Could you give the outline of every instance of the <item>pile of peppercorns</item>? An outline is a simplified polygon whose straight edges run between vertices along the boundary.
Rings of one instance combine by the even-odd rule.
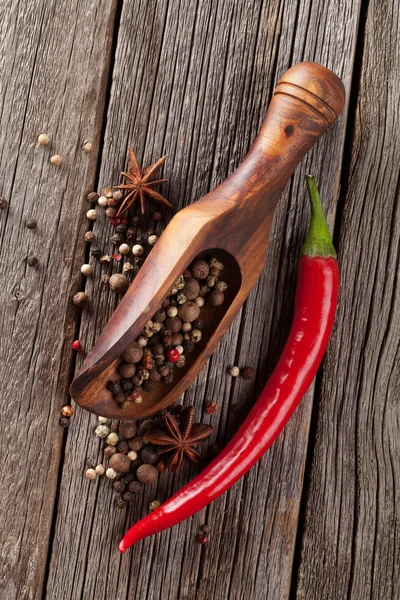
[[[157,481],[159,472],[165,471],[164,461],[160,458],[156,447],[147,441],[145,435],[147,431],[154,428],[156,421],[152,419],[144,420],[139,424],[134,421],[109,422],[105,417],[98,417],[99,423],[94,433],[105,441],[103,462],[86,470],[86,477],[93,480],[99,475],[104,475],[113,481],[113,488],[117,495],[116,502],[118,507],[123,508],[138,494],[142,492],[143,486],[151,484]],[[150,504],[150,510],[154,510],[160,503],[156,500]]]
[[[202,338],[202,333],[206,325],[201,318],[201,308],[206,304],[215,308],[223,304],[227,283],[219,278],[224,268],[224,264],[213,257],[207,261],[201,258],[196,258],[175,284],[170,293],[136,340],[127,346],[121,357],[124,362],[119,367],[119,378],[109,381],[108,386],[114,398],[122,408],[127,408],[131,402],[138,403],[143,402],[143,395],[154,391],[158,382],[169,384],[173,382],[176,368],[184,368],[186,361],[186,354],[194,351],[196,345]]]

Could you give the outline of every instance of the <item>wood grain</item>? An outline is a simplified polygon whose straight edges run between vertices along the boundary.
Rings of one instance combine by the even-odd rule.
[[[365,36],[355,123],[350,151],[351,157],[338,241],[342,280],[337,323],[324,366],[319,394],[316,439],[311,468],[296,598],[356,599],[393,600],[400,597],[400,569],[399,538],[400,499],[399,476],[400,437],[399,422],[400,360],[399,244],[400,232],[399,186],[400,142],[397,134],[399,126],[400,62],[399,5],[371,0],[366,17]]]
[[[1,556],[0,565],[0,594],[5,600],[41,598],[57,484],[63,433],[58,424],[60,408],[68,398],[67,387],[73,362],[70,346],[75,334],[76,322],[71,297],[80,284],[79,268],[84,256],[82,225],[85,208],[84,194],[93,185],[103,110],[115,3],[88,6],[83,3],[30,0],[26,2],[1,2],[0,10],[0,194],[9,201],[9,208],[0,213],[0,300],[2,308],[0,312],[1,449],[0,476],[2,484],[0,503]],[[48,133],[51,139],[49,147],[36,146],[39,133]],[[63,164],[59,167],[50,164],[49,157],[56,153],[63,155]],[[86,155],[81,149],[85,140],[94,143],[95,152]],[[37,230],[26,229],[25,222],[29,217],[37,220]],[[39,262],[36,268],[27,265],[28,254],[36,256]]]
[[[261,124],[274,85],[288,66],[303,59],[318,61],[335,71],[350,88],[359,6],[351,1],[343,2],[224,1],[172,2],[145,0],[134,4],[123,3],[100,174],[100,188],[117,182],[130,144],[145,165],[167,152],[169,157],[164,172],[171,181],[161,190],[177,209],[191,203],[225,178],[240,163]],[[68,436],[47,592],[48,599],[106,597],[111,598],[288,598],[311,408],[312,389],[290,424],[270,452],[251,473],[209,508],[171,531],[145,541],[121,558],[117,553],[117,540],[128,525],[147,512],[150,501],[166,499],[197,471],[187,466],[172,478],[165,475],[123,514],[114,508],[109,481],[84,481],[85,458],[96,462],[101,445],[92,432],[96,418],[79,409]],[[290,320],[296,263],[308,216],[304,184],[305,170],[317,174],[328,213],[332,219],[338,191],[346,114],[307,158],[292,180],[281,201],[272,231],[268,262],[255,289],[208,364],[185,395],[185,402],[196,404],[199,418],[204,398],[218,400],[222,410],[213,420],[216,430],[212,440],[223,444],[233,433],[271,369],[284,340]],[[92,299],[91,311],[83,316],[81,336],[87,348],[91,347],[117,304],[115,297],[101,284],[98,265],[86,288]],[[235,362],[259,367],[256,382],[230,381],[225,368]],[[210,545],[203,549],[194,543],[197,527],[207,519],[212,528]],[[104,218],[94,224],[99,239],[109,239],[111,232]]]

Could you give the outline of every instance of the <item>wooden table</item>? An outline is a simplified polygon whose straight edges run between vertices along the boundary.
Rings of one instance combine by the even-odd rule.
[[[399,238],[400,234],[399,180],[400,4],[386,0],[136,0],[130,1],[4,0],[0,5],[0,193],[10,204],[0,212],[1,250],[1,401],[0,588],[2,600],[49,599],[232,599],[399,600],[400,594]],[[59,410],[68,400],[68,387],[76,366],[70,343],[79,336],[87,349],[92,345],[116,306],[116,298],[103,284],[99,264],[86,284],[92,307],[79,317],[70,299],[82,284],[79,269],[88,253],[84,240],[88,191],[116,184],[130,144],[146,164],[168,152],[166,194],[176,210],[205,194],[239,165],[258,129],[277,81],[286,68],[300,60],[315,60],[333,69],[346,83],[347,101],[344,114],[300,165],[283,195],[274,222],[266,267],[252,294],[211,360],[183,400],[197,406],[197,416],[216,425],[210,443],[224,444],[241,422],[273,367],[290,325],[297,258],[309,215],[304,182],[305,172],[316,174],[339,252],[342,284],[335,330],[317,381],[272,449],[245,478],[207,509],[176,528],[145,541],[121,558],[115,547],[123,530],[146,512],[152,499],[164,500],[198,472],[187,465],[175,476],[164,475],[126,510],[116,510],[109,480],[88,481],[84,476],[87,462],[101,460],[100,440],[92,434],[97,418],[78,408],[68,432],[58,426]],[[235,363],[254,366],[258,374],[252,382],[227,377],[226,367]],[[103,214],[93,227],[108,252],[110,229]],[[211,542],[204,548],[194,542],[200,523],[211,524]],[[217,400],[221,410],[213,417],[203,416],[204,398]],[[37,135],[48,132],[52,143],[46,148],[37,146]],[[49,157],[57,152],[64,158],[60,168],[50,164]],[[39,258],[36,269],[27,265],[28,254]],[[37,230],[25,227],[29,218],[37,219]],[[86,141],[94,145],[91,152],[82,151]]]

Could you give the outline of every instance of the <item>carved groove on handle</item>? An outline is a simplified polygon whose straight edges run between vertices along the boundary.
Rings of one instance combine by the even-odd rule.
[[[327,126],[335,121],[338,115],[336,115],[334,111],[328,104],[311,92],[293,83],[286,82],[278,84],[274,95],[283,95],[294,98],[302,102],[318,113],[319,116],[325,121]]]

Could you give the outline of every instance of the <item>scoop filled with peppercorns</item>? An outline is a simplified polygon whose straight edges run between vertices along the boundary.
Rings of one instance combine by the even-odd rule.
[[[141,268],[100,339],[86,359],[78,376],[71,387],[71,394],[76,402],[93,411],[115,419],[139,419],[147,417],[169,406],[190,384],[212,352],[223,332],[221,324],[240,287],[237,264],[229,254],[220,250],[215,250],[196,256],[169,288],[154,289],[154,276],[151,271],[151,253]],[[132,300],[132,290],[138,288],[138,295]],[[152,252],[162,245],[161,238]]]
[[[228,284],[223,279],[224,264],[215,257],[211,257],[207,260],[197,257],[179,278],[157,311],[148,322],[137,339],[128,345],[122,353],[117,375],[107,383],[116,403],[125,411],[131,403],[140,404],[148,402],[153,392],[162,393],[163,386],[172,384],[179,375],[179,370],[185,367],[188,355],[196,352],[196,345],[203,339],[203,332],[207,333],[207,327],[210,311],[223,305]]]

